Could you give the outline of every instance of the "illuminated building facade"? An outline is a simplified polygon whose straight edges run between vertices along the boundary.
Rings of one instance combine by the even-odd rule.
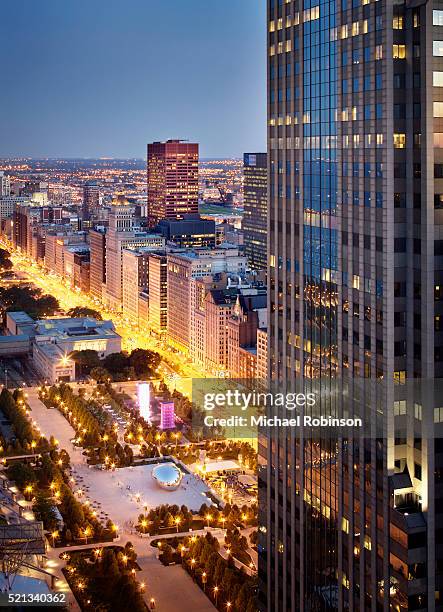
[[[267,299],[266,288],[253,295],[238,295],[230,317],[227,324],[228,348],[228,369],[231,377],[243,379],[251,381],[257,377],[257,329],[266,327],[267,317]]]
[[[151,399],[150,388],[150,384],[147,382],[137,382],[137,398],[140,416],[149,423],[151,414],[150,403]]]
[[[175,428],[175,409],[173,401],[167,401],[163,402],[160,402],[160,429],[164,430],[171,429]]]
[[[89,231],[90,257],[90,292],[92,296],[101,300],[102,298],[103,290],[106,283],[106,242],[105,227],[97,227]]]
[[[92,213],[99,208],[100,204],[100,186],[94,181],[89,181],[85,183],[83,190],[82,215],[83,220],[89,219]]]
[[[245,250],[250,265],[252,269],[263,270],[267,268],[267,153],[245,153],[243,170],[244,172],[244,182],[243,186],[244,196],[244,214],[242,226],[244,234],[244,240]]]
[[[0,171],[0,198],[5,197],[7,197],[11,195],[11,187],[10,178],[4,171]]]
[[[172,242],[179,247],[191,248],[208,247],[215,247],[216,240],[215,221],[201,218],[197,215],[188,215],[182,219],[162,219],[155,229],[164,236],[167,242]]]
[[[142,247],[149,247],[154,250],[165,247],[165,240],[163,236],[146,232],[136,225],[135,208],[126,202],[120,201],[111,207],[109,215],[109,226],[106,235],[106,304],[118,310],[122,309],[123,289],[122,255],[123,249],[136,249]]]
[[[155,227],[161,219],[177,219],[189,214],[198,214],[198,144],[177,140],[169,140],[165,142],[155,142],[147,145],[147,178],[148,200],[148,221],[150,227]]]
[[[225,376],[228,371],[228,322],[231,316],[236,300],[238,292],[237,288],[229,289],[212,289],[207,292],[205,299],[205,335],[204,364],[205,370],[215,377]]]
[[[112,321],[100,321],[90,318],[71,318],[49,319],[34,321],[25,312],[15,312],[7,314],[7,329],[10,334],[16,336],[26,336],[30,339],[32,360],[34,365],[40,376],[51,384],[63,381],[67,382],[75,380],[75,365],[73,360],[69,357],[72,352],[87,350],[97,351],[100,357],[121,351],[121,338],[115,331]]]
[[[191,314],[191,280],[224,272],[240,275],[244,275],[247,265],[246,257],[240,253],[237,248],[220,248],[212,250],[204,249],[168,254],[168,275],[167,279],[168,305],[167,331],[169,340],[180,350],[186,351],[190,350]]]
[[[168,301],[167,282],[167,256],[163,251],[150,252],[148,258],[148,262],[149,284],[148,288],[149,302],[149,325],[154,332],[158,334],[165,333],[167,328]]]
[[[139,294],[148,288],[149,282],[148,265],[149,251],[142,248],[138,250],[132,249],[127,249],[123,250],[122,258],[123,280],[123,316],[131,320],[138,325],[139,321]]]
[[[384,381],[387,396],[381,413],[386,435],[362,442],[290,437],[280,430],[259,438],[259,488],[261,497],[259,591],[260,609],[277,612],[303,610],[443,610],[443,553],[441,541],[443,462],[439,406],[389,401],[394,391],[409,379],[443,377],[442,296],[443,274],[441,215],[443,159],[443,6],[437,2],[375,2],[371,0],[303,2],[268,0],[269,305],[269,375],[287,385],[297,379]],[[404,425],[405,435],[395,434]]]

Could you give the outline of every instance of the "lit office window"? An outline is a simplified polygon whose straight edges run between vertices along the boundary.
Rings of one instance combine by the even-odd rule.
[[[436,56],[443,56],[443,41],[435,40],[433,42],[433,55]]]
[[[406,140],[406,134],[404,133],[394,133],[393,137],[394,143],[394,147],[397,148],[405,148]]]
[[[443,10],[433,10],[433,25],[439,26],[443,26]]]
[[[398,15],[393,17],[393,29],[394,29],[398,30],[403,29],[403,16]]]
[[[433,85],[436,87],[443,87],[443,72],[438,71],[434,71],[433,74]]]
[[[443,102],[434,102],[433,105],[433,116],[435,117],[439,117],[439,118],[443,117]]]
[[[402,44],[394,44],[393,47],[393,58],[396,59],[405,59],[406,55],[406,46]]]

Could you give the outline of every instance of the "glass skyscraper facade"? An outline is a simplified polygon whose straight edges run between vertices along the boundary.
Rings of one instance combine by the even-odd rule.
[[[443,218],[441,214],[443,186],[443,31],[443,2],[390,2],[367,0],[268,0],[268,179],[269,377],[285,386],[301,379],[339,380],[343,385],[380,385],[382,399],[368,409],[382,423],[382,434],[359,440],[307,437],[280,430],[259,436],[260,537],[259,598],[261,610],[443,610],[443,453],[441,425],[443,414],[434,391],[425,403],[412,397],[407,381],[417,380],[422,386],[443,375],[442,295],[443,273]]]
[[[243,169],[244,175],[243,191],[244,195],[244,211],[242,227],[244,234],[245,253],[248,258],[249,265],[256,270],[265,270],[267,265],[267,153],[245,153]]]

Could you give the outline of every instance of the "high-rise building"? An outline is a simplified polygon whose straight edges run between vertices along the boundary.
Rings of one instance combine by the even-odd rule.
[[[7,197],[11,195],[11,188],[10,177],[4,171],[0,171],[0,197]]]
[[[17,204],[30,204],[29,199],[19,196],[5,195],[0,197],[0,222],[8,219],[12,219]]]
[[[168,310],[167,329],[169,341],[181,350],[186,351],[190,350],[191,312],[191,279],[208,276],[223,272],[243,275],[247,267],[246,257],[235,248],[220,248],[211,250],[207,249],[168,254],[168,276],[167,280],[168,300]]]
[[[124,249],[122,253],[123,286],[122,299],[123,316],[130,319],[137,324],[139,323],[139,295],[143,290],[147,290],[149,283],[148,263],[149,253],[149,249],[143,248],[138,249]]]
[[[238,295],[227,325],[228,345],[228,369],[232,378],[244,379],[254,385],[257,377],[257,330],[266,327],[267,321],[267,298],[266,289],[264,288],[254,294]]]
[[[106,231],[104,226],[99,226],[89,230],[90,256],[90,294],[101,300],[103,295],[103,290],[106,283]]]
[[[148,260],[149,285],[148,289],[149,301],[149,326],[156,334],[162,334],[166,332],[167,328],[167,306],[168,302],[167,285],[167,254],[163,251],[150,252]]]
[[[383,422],[383,435],[361,441],[285,433],[278,428],[259,438],[260,545],[259,590],[260,609],[275,612],[306,610],[443,610],[443,551],[441,540],[443,463],[440,407],[432,401],[392,400],[413,378],[430,381],[443,375],[443,291],[441,192],[443,175],[443,7],[436,2],[325,2],[300,4],[268,0],[269,311],[269,375],[288,386],[298,379],[317,379],[383,385],[384,400],[377,416],[371,403],[369,413]]]
[[[165,240],[163,236],[145,232],[136,226],[135,209],[126,202],[121,199],[112,206],[109,215],[109,225],[106,236],[106,301],[108,305],[118,310],[122,308],[123,288],[122,261],[122,253],[125,248],[135,249],[141,247],[149,247],[154,250],[164,248]]]
[[[148,220],[150,227],[155,227],[161,219],[176,219],[188,214],[198,214],[198,144],[177,140],[169,140],[165,142],[155,142],[147,145],[147,179],[148,201]]]
[[[213,376],[218,377],[227,375],[228,371],[228,322],[231,316],[238,294],[238,287],[233,288],[217,289],[210,289],[206,295],[205,300],[205,343],[204,352],[205,370]]]
[[[100,186],[94,181],[89,181],[85,183],[83,190],[82,215],[83,220],[89,219],[92,212],[99,208],[100,204]]]
[[[244,214],[242,226],[244,235],[245,252],[252,269],[263,270],[267,269],[267,153],[245,153],[243,166],[244,178],[243,188],[244,194]]]

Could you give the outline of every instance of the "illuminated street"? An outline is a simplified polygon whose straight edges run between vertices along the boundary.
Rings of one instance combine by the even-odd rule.
[[[0,246],[10,251],[15,272],[26,274],[30,281],[44,292],[52,295],[58,300],[61,309],[65,311],[78,306],[91,308],[98,311],[105,320],[109,319],[113,321],[116,331],[122,338],[122,349],[130,351],[136,348],[148,349],[159,353],[163,359],[160,369],[169,387],[174,388],[190,398],[192,390],[192,378],[199,378],[204,376],[203,372],[191,364],[188,359],[175,353],[154,337],[146,330],[142,330],[134,324],[124,319],[120,313],[106,308],[98,301],[85,294],[73,289],[53,273],[49,273],[13,248],[11,243],[1,240]]]

